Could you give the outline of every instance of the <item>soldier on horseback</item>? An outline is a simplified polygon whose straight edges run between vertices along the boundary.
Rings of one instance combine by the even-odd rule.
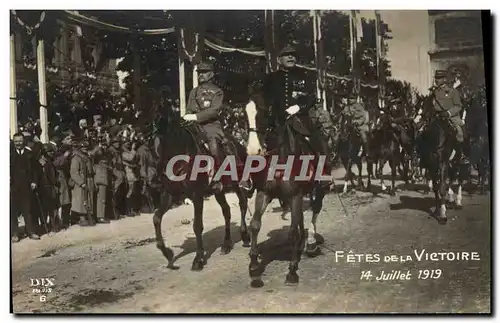
[[[208,147],[211,155],[221,162],[222,158],[219,151],[219,144],[223,142],[225,137],[221,124],[218,117],[218,113],[222,107],[224,94],[221,88],[213,83],[214,73],[213,64],[203,62],[198,65],[199,81],[199,86],[191,90],[186,108],[186,113],[182,118],[187,121],[194,121],[200,124],[208,139]],[[212,184],[212,188],[217,192],[222,190],[222,182],[213,180]]]
[[[334,127],[328,112],[322,109],[321,101],[314,99],[314,89],[304,79],[304,75],[302,75],[294,68],[296,63],[296,51],[293,47],[288,45],[281,50],[278,59],[279,67],[278,71],[268,74],[265,81],[265,98],[266,104],[279,114],[281,114],[271,119],[277,122],[283,122],[288,117],[296,114],[299,116],[306,116],[309,118],[301,118],[303,124],[311,136],[311,143],[318,154],[329,156],[329,148],[327,139],[333,132]],[[330,172],[330,164],[327,158],[326,168],[326,172]]]
[[[369,114],[366,110],[363,103],[358,101],[357,96],[353,95],[349,99],[349,104],[342,110],[342,115],[350,120],[356,131],[359,135],[362,143],[362,147],[364,151],[366,156],[369,156],[368,134],[369,130]],[[361,156],[361,150],[358,156]]]
[[[436,85],[433,89],[431,96],[433,100],[432,108],[436,115],[438,117],[442,119],[450,125],[454,132],[455,136],[455,151],[461,155],[464,138],[464,129],[463,131],[464,121],[460,118],[460,113],[462,109],[460,95],[457,89],[453,88],[447,81],[448,73],[443,70],[437,70],[435,74],[435,81]],[[454,153],[451,154],[450,160],[454,158]]]

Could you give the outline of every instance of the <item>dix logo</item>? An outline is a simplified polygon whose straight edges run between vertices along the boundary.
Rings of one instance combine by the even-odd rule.
[[[30,278],[31,285],[29,286],[32,287],[50,287],[55,286],[55,279],[53,278]]]

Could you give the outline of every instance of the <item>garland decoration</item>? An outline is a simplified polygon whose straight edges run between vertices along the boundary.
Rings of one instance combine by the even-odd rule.
[[[180,28],[180,29],[181,49],[185,55],[186,55],[190,62],[193,62],[193,60],[196,56],[198,53],[199,37],[199,33],[195,33],[194,38],[195,36],[194,45],[193,54],[190,54],[187,49],[186,46],[184,32],[184,28]]]
[[[28,35],[31,35],[35,30],[39,29],[41,25],[45,19],[46,14],[45,11],[42,11],[42,13],[40,15],[39,21],[33,26],[31,26],[22,21],[17,14],[16,10],[11,10],[11,12],[16,19],[19,25],[25,28]]]

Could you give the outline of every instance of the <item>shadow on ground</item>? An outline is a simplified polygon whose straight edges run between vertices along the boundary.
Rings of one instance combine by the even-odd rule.
[[[224,235],[225,227],[226,226],[222,225],[204,233],[202,236],[203,241],[203,245],[205,252],[205,259],[208,261],[216,250],[220,248],[224,240]],[[189,254],[197,251],[197,245],[195,237],[189,237],[184,241],[182,245],[172,246],[174,247],[183,249],[181,250],[183,251],[174,257],[174,262],[179,259]],[[231,232],[231,236],[233,244],[239,243],[241,241],[241,237],[239,231],[239,226],[237,226],[233,223],[231,223],[230,228]]]

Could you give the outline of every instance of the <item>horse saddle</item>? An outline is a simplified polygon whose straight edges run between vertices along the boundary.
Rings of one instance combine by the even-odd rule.
[[[194,122],[183,122],[185,123],[181,123],[181,126],[191,135],[195,143],[201,143],[207,150],[208,148],[208,139],[206,133],[202,130],[201,126]]]

